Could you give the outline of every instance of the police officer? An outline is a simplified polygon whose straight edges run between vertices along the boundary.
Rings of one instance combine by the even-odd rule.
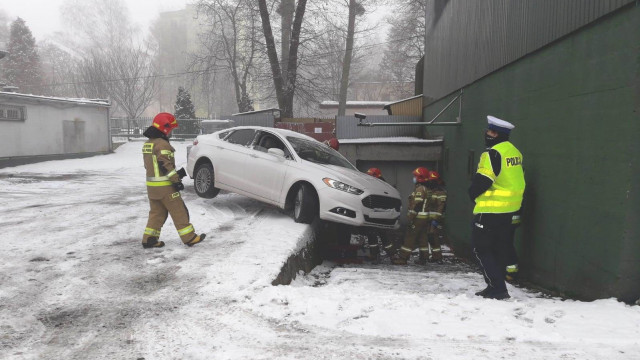
[[[406,265],[417,242],[420,250],[420,255],[419,262],[427,262],[429,246],[427,236],[429,227],[432,220],[427,216],[428,191],[427,184],[428,177],[430,172],[426,167],[418,167],[412,172],[415,186],[414,190],[409,197],[408,214],[409,225],[403,243],[397,255],[392,259],[392,263],[398,265]]]
[[[380,263],[380,250],[378,238],[379,238],[387,256],[391,256],[395,251],[395,247],[389,233],[384,230],[369,227],[365,227],[364,233],[367,238],[369,250],[369,256],[367,260],[371,261],[374,265]],[[369,168],[366,173],[383,181],[385,181],[379,168]]]
[[[510,131],[515,127],[512,123],[488,115],[488,128],[485,132],[485,143],[488,150],[481,154],[478,168],[468,192],[471,199],[475,202],[472,235],[472,244],[474,252],[480,264],[487,287],[475,294],[486,298],[505,299],[510,297],[506,288],[505,279],[510,250],[513,246],[514,227],[512,224],[514,217],[519,215],[525,187],[524,173],[522,163],[522,154],[509,140]]]
[[[185,169],[176,170],[174,154],[175,150],[170,144],[168,138],[172,130],[178,127],[177,121],[173,115],[168,113],[159,113],[154,118],[151,126],[142,134],[150,139],[145,142],[142,149],[146,176],[147,191],[150,205],[149,217],[142,241],[143,248],[156,248],[164,246],[164,242],[159,240],[161,228],[170,214],[180,237],[184,244],[192,246],[204,240],[206,234],[196,235],[193,225],[189,221],[189,213],[182,199],[180,192],[184,187],[181,180],[186,174]]]

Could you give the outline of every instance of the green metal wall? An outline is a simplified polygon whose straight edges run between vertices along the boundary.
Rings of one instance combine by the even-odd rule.
[[[482,132],[486,125],[486,115],[490,114],[512,122],[516,125],[510,140],[523,152],[527,186],[523,208],[524,225],[516,233],[523,275],[533,283],[568,296],[586,299],[613,297],[632,302],[640,297],[640,158],[640,6],[631,5],[615,12],[466,86],[462,101],[462,125],[454,127],[432,126],[427,129],[432,135],[445,134],[443,174],[448,185],[447,228],[457,254],[470,255],[471,204],[466,192],[480,155],[484,149]],[[425,107],[424,120],[431,120],[458,92]],[[454,121],[459,111],[453,105],[438,121]]]

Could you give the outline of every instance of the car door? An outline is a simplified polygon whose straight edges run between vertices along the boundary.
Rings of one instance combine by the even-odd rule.
[[[248,191],[255,195],[274,203],[280,199],[280,195],[283,190],[283,183],[292,158],[289,154],[289,151],[282,140],[274,133],[258,130],[256,136],[256,141],[248,160],[246,169],[255,175],[254,180],[247,184]],[[273,147],[281,149],[285,152],[285,157],[280,156],[268,153],[268,149]]]
[[[214,149],[215,153],[212,160],[216,178],[216,182],[219,182],[233,189],[245,191],[248,181],[246,174],[246,164],[251,151],[250,147],[255,136],[255,129],[237,129],[216,144]]]

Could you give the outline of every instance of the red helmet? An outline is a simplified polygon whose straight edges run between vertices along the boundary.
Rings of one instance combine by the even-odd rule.
[[[380,170],[381,169],[375,168],[371,168],[367,170],[367,174],[373,176],[377,178],[379,178],[383,175],[382,174]]]
[[[173,129],[178,127],[177,121],[173,115],[169,113],[163,112],[156,115],[153,120],[152,125],[153,126],[158,129],[166,135],[168,135]]]
[[[428,180],[439,180],[440,178],[440,176],[438,172],[436,171],[430,171],[428,176]]]
[[[426,182],[429,176],[429,171],[427,168],[423,167],[417,167],[412,173],[416,179],[417,182]]]
[[[330,147],[337,151],[339,150],[339,144],[338,139],[334,138],[332,138],[323,142]]]

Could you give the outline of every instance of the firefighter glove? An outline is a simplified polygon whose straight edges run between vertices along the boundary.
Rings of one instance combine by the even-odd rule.
[[[184,190],[184,186],[182,182],[177,182],[172,184],[173,187],[176,191],[180,191]]]
[[[182,168],[176,172],[180,179],[181,179],[187,175],[186,170],[183,168]]]

